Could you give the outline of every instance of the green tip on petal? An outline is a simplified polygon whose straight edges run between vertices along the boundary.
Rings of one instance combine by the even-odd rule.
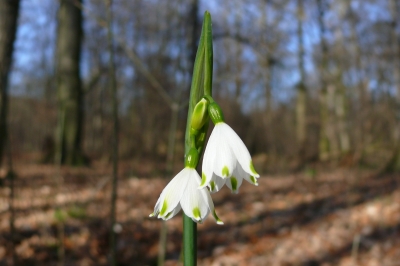
[[[256,178],[254,176],[250,176],[250,179],[254,185],[258,186],[258,184]]]
[[[154,212],[150,214],[149,217],[154,217],[155,216]]]
[[[230,172],[229,173],[229,168],[226,166],[224,166],[222,170],[222,176],[224,177],[228,177]]]
[[[193,212],[193,215],[195,219],[199,221],[201,220],[201,216],[200,209],[197,207],[195,207],[192,212]]]
[[[230,180],[232,188],[232,192],[235,193],[237,193],[237,179],[235,177],[231,177]]]
[[[214,217],[217,223],[218,224],[223,225],[224,224],[217,215],[215,211],[215,210],[211,213],[213,213],[213,217]]]
[[[173,211],[170,212],[163,218],[168,219],[173,212]]]
[[[255,169],[252,161],[250,161],[250,169],[253,174],[259,176],[259,175],[256,171]]]
[[[204,172],[202,172],[202,178],[201,182],[200,187],[204,186],[206,181],[206,174],[205,176]]]
[[[164,216],[165,213],[168,207],[167,201],[165,200],[164,200],[162,208],[160,212],[160,216]]]
[[[210,182],[210,186],[212,193],[215,189],[215,182],[213,181]]]

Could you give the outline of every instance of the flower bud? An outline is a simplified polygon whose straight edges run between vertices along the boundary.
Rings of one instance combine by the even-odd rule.
[[[209,117],[207,111],[208,104],[207,100],[203,98],[203,99],[198,102],[194,108],[192,115],[191,122],[191,127],[196,130],[200,130],[207,121]]]
[[[213,102],[209,104],[208,109],[208,113],[214,124],[221,123],[219,122],[224,122],[224,117],[222,111],[220,107],[217,103]]]

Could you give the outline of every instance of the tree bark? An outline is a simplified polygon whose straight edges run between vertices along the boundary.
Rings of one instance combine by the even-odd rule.
[[[328,63],[328,47],[325,38],[326,28],[323,20],[324,14],[324,10],[321,0],[317,0],[318,13],[318,21],[320,33],[321,43],[321,49],[322,57],[320,69],[321,73],[321,78],[320,103],[320,126],[319,149],[319,156],[320,160],[324,161],[330,159],[330,152],[332,143],[330,143],[329,132],[329,110],[328,106],[329,102],[328,87],[327,77],[328,75],[327,71]]]
[[[335,120],[335,127],[337,131],[339,146],[340,153],[337,154],[338,158],[348,154],[351,148],[350,143],[350,139],[347,122],[348,116],[347,110],[348,102],[346,87],[343,83],[343,69],[345,69],[345,60],[344,56],[346,53],[344,37],[343,30],[340,24],[335,30],[335,34],[337,41],[336,45],[335,54],[338,59],[337,65],[335,73],[335,83],[336,83],[334,107]],[[344,7],[340,13],[340,19],[345,21],[345,17],[348,10],[346,6],[347,3],[343,3]]]
[[[392,18],[392,29],[391,33],[392,35],[392,39],[393,67],[393,74],[394,86],[396,89],[396,95],[394,107],[396,114],[397,119],[393,135],[394,143],[395,148],[391,158],[385,167],[384,171],[391,172],[400,171],[400,118],[399,120],[400,112],[400,39],[397,33],[397,31],[399,24],[398,19],[399,11],[400,7],[398,1],[394,0],[390,0],[390,7]]]
[[[297,86],[296,111],[296,132],[298,151],[299,162],[304,162],[305,157],[307,126],[306,122],[307,94],[307,90],[305,84],[305,73],[304,56],[303,33],[303,23],[304,17],[303,4],[303,0],[297,0],[297,9],[298,25],[297,29],[298,45],[298,60],[299,64],[300,80]]]
[[[19,16],[19,9],[20,1],[18,0],[10,1],[12,0],[4,0],[0,2],[0,72],[0,165],[2,161],[7,137],[7,122],[8,100],[8,78],[11,66],[14,43],[16,37],[18,14]]]
[[[337,117],[337,123],[340,147],[341,156],[345,155],[349,153],[351,148],[350,143],[350,138],[348,133],[347,118],[347,97],[345,88],[343,84],[341,84],[337,86],[339,86],[335,100],[336,100],[335,107],[335,113]]]
[[[81,149],[82,143],[83,115],[83,97],[80,73],[80,62],[82,31],[82,12],[78,5],[75,4],[73,0],[60,0],[60,4],[57,17],[58,19],[57,40],[56,53],[56,77],[59,106],[59,115],[57,133],[57,149],[61,149],[62,159],[62,163],[70,165],[81,165],[86,163]],[[83,0],[77,0],[80,5]]]
[[[362,67],[361,58],[361,52],[359,39],[356,28],[357,24],[355,13],[351,6],[351,0],[346,0],[346,10],[350,24],[350,53],[349,53],[352,57],[353,63],[357,71],[355,72],[357,83],[356,88],[358,96],[358,107],[357,109],[359,118],[357,122],[354,126],[355,136],[355,142],[353,145],[354,154],[354,158],[359,162],[363,161],[365,146],[367,135],[365,132],[367,132],[366,121],[367,120],[370,108],[369,103],[369,97],[367,87],[367,77]]]

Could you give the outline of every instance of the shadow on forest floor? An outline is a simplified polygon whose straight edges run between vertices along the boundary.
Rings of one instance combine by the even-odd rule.
[[[211,218],[198,227],[198,249],[199,265],[286,265],[345,265],[349,258],[354,259],[351,253],[355,239],[359,238],[357,261],[359,266],[372,256],[382,259],[400,259],[400,255],[391,249],[400,250],[399,232],[400,210],[400,181],[396,175],[377,176],[362,174],[349,170],[338,170],[330,173],[323,173],[312,179],[303,174],[260,178],[258,188],[244,183],[238,195],[233,195],[225,187],[221,192],[212,195],[219,215],[226,225],[216,225]],[[16,231],[12,239],[8,226],[9,212],[1,212],[0,265],[7,265],[11,260],[10,244],[14,238],[18,265],[55,265],[57,261],[57,225],[53,210],[54,202],[59,201],[66,213],[64,246],[66,265],[107,265],[109,226],[107,217],[110,185],[109,178],[104,172],[84,169],[71,171],[63,169],[64,184],[61,194],[57,191],[54,180],[56,169],[47,166],[42,174],[40,168],[22,175],[16,185]],[[119,265],[155,265],[158,249],[158,238],[161,221],[146,217],[151,213],[158,196],[167,181],[160,179],[125,178],[119,182],[118,219],[121,226],[117,244]],[[174,265],[179,261],[181,246],[181,219],[180,215],[167,222],[168,227],[167,264]],[[6,188],[2,188],[2,195],[6,195]]]

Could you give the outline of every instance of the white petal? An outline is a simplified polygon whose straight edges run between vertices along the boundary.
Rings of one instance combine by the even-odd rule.
[[[243,142],[233,129],[228,125],[225,123],[220,123],[219,127],[220,126],[224,133],[224,135],[237,160],[240,164],[245,172],[257,178],[259,177],[259,175],[254,169],[249,151],[248,150]]]
[[[217,223],[218,224],[222,224],[224,223],[220,220],[215,211],[214,205],[212,199],[208,190],[204,188],[205,189],[201,189],[200,192],[208,207],[213,216]],[[205,218],[204,216],[203,220]]]
[[[234,171],[232,177],[226,180],[226,185],[231,189],[232,193],[236,194],[239,192],[239,188],[241,185],[244,177],[242,173],[238,171],[238,168],[240,168],[240,164],[239,166],[238,164]],[[245,174],[247,174],[246,172]]]
[[[186,215],[192,219],[197,222],[201,222],[209,213],[209,209],[207,204],[201,194],[201,190],[204,190],[205,188],[201,189],[197,189],[200,184],[200,177],[194,168],[190,170],[192,170],[185,190],[180,202],[182,208]]]
[[[149,217],[153,217],[158,215],[160,210],[161,194],[157,201],[155,205],[155,207],[153,213],[149,215]]]
[[[170,212],[174,211],[179,203],[186,188],[189,178],[190,173],[189,171],[194,169],[185,168],[175,176],[167,185],[162,192],[156,204],[154,211],[154,215],[159,214],[158,218],[166,219],[166,217]]]
[[[218,192],[225,184],[226,179],[225,179],[214,174],[213,173],[212,178],[209,184],[210,192],[213,193]]]
[[[244,178],[245,180],[252,184],[256,186],[258,186],[257,178],[253,176],[249,175],[245,175]]]
[[[202,179],[201,184],[199,188],[203,188],[209,184],[211,180],[213,173],[213,168],[215,160],[216,155],[216,151],[218,143],[216,141],[216,134],[213,130],[210,136],[204,153],[202,167]]]
[[[227,137],[226,139],[225,126],[224,128],[225,123],[220,123],[215,126],[213,131],[215,131],[216,135],[217,144],[216,153],[216,157],[214,165],[214,173],[220,177],[227,178],[231,176],[236,165],[237,161],[233,152],[233,150],[230,146]]]
[[[257,179],[253,176],[245,172],[239,164],[237,164],[237,168],[235,170],[234,174],[238,176],[240,176],[247,181],[252,184],[256,186],[258,186]]]
[[[175,216],[181,209],[181,207],[179,203],[173,210],[173,211],[169,213],[166,215],[164,216],[166,217],[160,217],[164,220],[168,220]]]

